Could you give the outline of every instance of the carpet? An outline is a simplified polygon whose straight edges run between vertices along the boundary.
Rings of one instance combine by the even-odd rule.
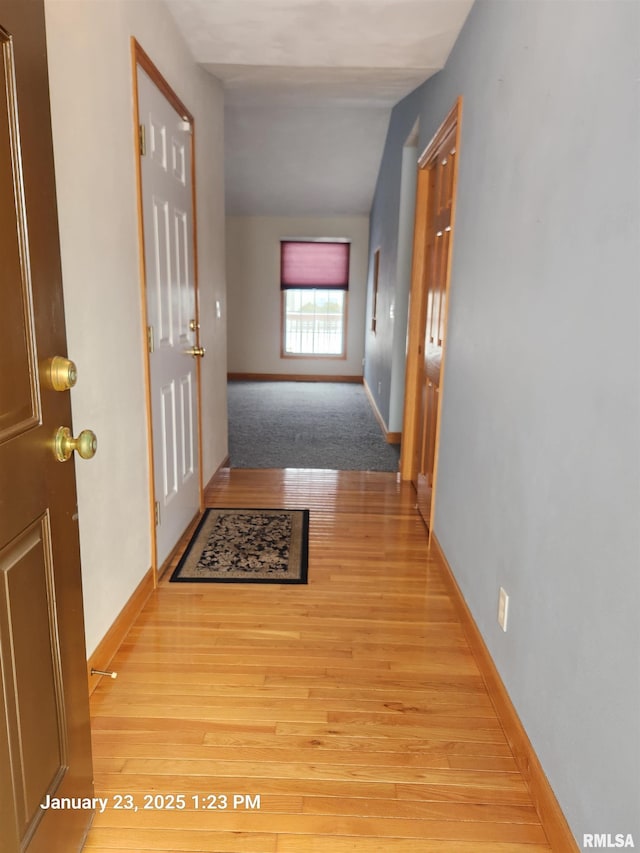
[[[205,513],[170,580],[176,582],[209,582],[307,584],[309,510],[209,508]]]
[[[399,463],[399,446],[388,444],[375,417],[362,385],[352,383],[231,381],[228,385],[229,451],[232,468],[301,468],[397,472]]]

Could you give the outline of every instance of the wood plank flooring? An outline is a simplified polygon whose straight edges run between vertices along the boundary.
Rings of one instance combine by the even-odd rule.
[[[119,679],[102,679],[92,698],[96,796],[109,798],[108,808],[96,817],[85,848],[88,853],[205,851],[209,853],[548,853],[551,848],[498,721],[448,595],[437,558],[428,552],[425,530],[415,510],[413,489],[390,474],[285,469],[281,471],[224,471],[206,495],[208,506],[310,508],[309,585],[172,584],[163,579],[112,662]]]

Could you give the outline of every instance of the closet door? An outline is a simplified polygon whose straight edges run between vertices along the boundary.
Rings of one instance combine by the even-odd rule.
[[[411,478],[417,493],[417,507],[430,530],[432,525],[438,449],[440,393],[447,318],[447,299],[450,268],[457,159],[457,108],[450,115],[420,160],[420,168],[426,171],[428,179],[421,184],[427,189],[422,201],[426,207],[424,244],[425,248],[421,299],[416,301],[423,306],[417,351],[419,361],[415,410],[415,424]]]

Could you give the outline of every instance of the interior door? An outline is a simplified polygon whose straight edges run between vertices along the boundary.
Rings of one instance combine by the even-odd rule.
[[[447,304],[456,187],[458,122],[456,109],[448,118],[420,160],[420,168],[426,171],[426,205],[423,276],[421,285],[423,292],[420,302],[425,310],[419,326],[419,345],[417,349],[419,363],[415,412],[415,426],[411,478],[416,489],[418,509],[430,531],[432,526],[436,477],[442,369],[446,334]]]
[[[59,462],[54,455],[54,438],[58,427],[70,427],[70,392],[75,375],[66,362],[52,359],[66,356],[65,334],[50,121],[43,3],[0,0],[0,255],[1,259],[0,370],[0,694],[0,848],[5,853],[46,853],[80,850],[92,816],[90,799],[93,794],[88,698],[74,462]],[[58,798],[76,798],[85,807],[54,810],[41,807]],[[62,440],[58,448],[70,454],[73,442]]]
[[[205,353],[198,345],[191,157],[191,123],[169,101],[146,72],[138,66],[137,73],[139,114],[143,144],[141,152],[141,186],[144,240],[147,320],[149,327],[149,368],[153,442],[154,487],[156,506],[156,565],[161,566],[200,509],[201,496],[199,468],[198,415],[198,371],[195,361]]]

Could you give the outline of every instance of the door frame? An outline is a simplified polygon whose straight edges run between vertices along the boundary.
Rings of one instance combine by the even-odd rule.
[[[195,345],[200,346],[199,320],[200,316],[199,301],[197,245],[195,145],[195,121],[192,114],[178,96],[136,39],[131,37],[133,101],[133,121],[136,180],[139,257],[139,274],[141,297],[141,317],[144,363],[149,483],[149,520],[151,535],[151,559],[154,587],[158,586],[158,579],[175,554],[178,542],[162,565],[158,567],[155,498],[154,436],[152,423],[150,354],[148,342],[147,282],[144,237],[141,152],[138,81],[137,76],[138,67],[144,71],[171,105],[191,126],[190,142],[191,150],[191,183],[193,234],[193,258],[195,305]],[[202,459],[203,444],[202,439],[202,417],[201,366],[200,359],[196,359],[196,411],[197,429],[199,508],[201,514],[204,510],[204,493]]]
[[[455,149],[458,154],[455,160],[451,214],[451,236],[448,250],[445,283],[445,308],[438,409],[436,425],[434,471],[429,526],[429,544],[432,538],[435,513],[439,450],[447,344],[447,336],[452,254],[455,237],[457,186],[463,99],[459,96],[443,122],[418,159],[418,172],[410,297],[402,440],[400,466],[401,480],[413,479],[413,461],[415,457],[416,443],[419,439],[418,419],[420,411],[420,400],[424,366],[424,342],[427,308],[426,263],[427,232],[429,217],[429,171],[427,167],[438,147],[455,127]]]

